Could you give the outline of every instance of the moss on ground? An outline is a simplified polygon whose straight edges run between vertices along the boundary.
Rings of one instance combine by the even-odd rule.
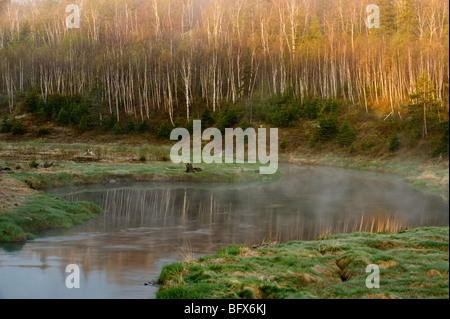
[[[12,242],[15,241],[24,241],[28,239],[32,239],[41,232],[52,229],[65,228],[69,228],[87,221],[101,212],[101,208],[92,203],[82,202],[71,203],[48,194],[37,193],[31,195],[19,206],[12,209],[8,212],[0,215],[0,241]]]
[[[270,299],[295,298],[438,298],[449,298],[449,227],[440,228],[429,227],[408,230],[398,234],[377,234],[361,233],[334,235],[314,241],[304,242],[296,241],[278,245],[263,245],[259,247],[227,246],[211,256],[202,257],[195,261],[178,262],[164,267],[159,277],[160,287],[156,298],[164,299],[185,298],[204,299],[217,298]],[[366,266],[373,263],[380,267],[380,289],[370,289],[366,287]]]

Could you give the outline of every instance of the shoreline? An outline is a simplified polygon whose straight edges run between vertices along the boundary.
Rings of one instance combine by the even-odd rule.
[[[384,299],[449,298],[449,265],[448,261],[449,239],[449,231],[448,227],[424,227],[407,230],[396,234],[376,233],[356,233],[331,235],[312,241],[292,241],[280,244],[270,242],[250,247],[235,245],[224,247],[212,255],[204,256],[197,259],[178,262],[163,267],[158,281],[160,285],[156,299],[223,299],[353,299],[357,298],[372,299]],[[370,289],[366,287],[367,265],[377,265],[380,276],[380,289]]]
[[[284,163],[308,165],[317,165],[353,169],[361,171],[370,171],[393,175],[407,183],[412,187],[425,193],[438,195],[448,200],[449,188],[449,158],[439,161],[425,156],[398,156],[376,157],[329,152],[320,153],[303,150],[284,151],[279,154],[279,163]],[[171,145],[163,144],[155,144],[133,143],[124,146],[120,140],[116,143],[104,143],[92,141],[88,143],[84,142],[72,143],[48,142],[37,141],[15,142],[0,142],[0,166],[8,162],[13,163],[18,159],[27,165],[31,160],[42,161],[69,161],[90,148],[96,155],[93,160],[107,164],[140,164],[140,159],[145,158],[145,163],[164,162],[171,163],[169,157]]]
[[[0,172],[0,192],[2,196],[0,204],[0,242],[22,242],[34,238],[44,231],[62,228],[69,228],[86,221],[100,213],[102,209],[92,203],[73,203],[60,199],[54,195],[42,192],[47,189],[66,186],[77,186],[101,184],[112,184],[126,182],[175,181],[194,182],[238,182],[242,183],[267,182],[277,178],[283,173],[279,172],[273,175],[259,175],[259,164],[224,164],[198,165],[204,171],[192,173],[186,173],[183,164],[174,164],[170,162],[130,163],[76,163],[69,161],[59,161],[49,168],[26,168],[24,163],[20,163],[21,169],[13,169],[7,172]]]
[[[282,173],[280,169],[273,175],[259,175],[259,164],[196,164],[204,170],[196,173],[184,173],[184,164],[174,164],[167,160],[169,145],[156,145],[128,147],[120,145],[95,145],[91,148],[98,154],[98,158],[90,158],[84,163],[76,163],[72,159],[90,145],[82,144],[71,144],[26,142],[13,144],[0,142],[0,166],[12,166],[11,171],[0,173],[2,199],[0,203],[0,241],[21,241],[35,237],[36,230],[47,230],[55,228],[67,228],[73,226],[73,222],[60,222],[66,212],[62,211],[57,222],[48,224],[46,229],[41,226],[35,228],[27,221],[25,229],[19,230],[24,222],[17,224],[11,223],[11,217],[18,213],[26,218],[32,218],[20,211],[22,207],[38,205],[37,195],[42,195],[41,200],[51,202],[57,196],[41,193],[46,189],[72,185],[77,186],[99,184],[110,184],[126,182],[173,181],[218,182],[268,182],[278,178]],[[280,154],[279,163],[326,166],[352,169],[360,171],[372,171],[391,175],[406,182],[412,187],[427,194],[438,195],[448,202],[448,160],[442,163],[420,162],[417,158],[408,161],[376,159],[368,159],[360,157],[346,157],[331,155],[304,155]],[[29,161],[32,158],[40,164],[38,168],[29,168]],[[52,167],[42,168],[44,162],[53,162]],[[42,215],[50,215],[51,207],[47,207]],[[139,156],[149,158],[149,161],[142,162],[138,160]],[[91,207],[92,212],[99,209]],[[70,206],[77,203],[66,203]],[[20,234],[15,236],[10,234]]]
[[[235,245],[222,248],[216,254],[169,264],[162,269],[159,279],[160,287],[156,296],[160,299],[193,298],[198,299],[221,298],[263,299],[272,298],[424,298],[448,298],[448,226],[442,227],[422,227],[394,233],[363,233],[359,232],[331,235],[310,241],[291,241],[284,243],[265,243],[250,247]],[[41,145],[46,155],[32,155],[40,165],[37,169],[29,167],[29,159],[16,156],[17,160],[0,158],[0,165],[10,165],[13,170],[0,172],[1,192],[10,192],[9,203],[5,210],[4,203],[0,202],[0,242],[25,242],[33,239],[42,232],[53,229],[69,228],[87,221],[102,212],[101,208],[89,202],[70,203],[42,190],[73,185],[113,184],[125,182],[174,181],[219,182],[269,182],[281,176],[283,172],[268,176],[259,174],[259,164],[196,164],[204,170],[196,173],[185,173],[183,164],[152,160],[144,163],[136,160],[139,153],[131,154],[125,149],[126,157],[113,147],[106,159],[77,163],[60,154],[48,155],[47,145]],[[278,162],[296,165],[314,165],[343,168],[387,174],[406,182],[411,186],[423,192],[440,196],[448,200],[448,162],[437,164],[414,161],[388,161],[379,159],[347,158],[331,155],[290,155],[282,154]],[[375,291],[365,288],[365,267],[370,263],[379,264],[381,271],[382,284],[386,288]],[[42,168],[43,164],[56,160],[50,168]],[[22,167],[18,171],[12,164],[17,164]]]

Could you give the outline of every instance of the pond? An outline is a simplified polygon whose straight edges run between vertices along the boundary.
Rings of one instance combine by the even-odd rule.
[[[54,231],[24,244],[0,244],[0,298],[154,298],[158,288],[156,282],[162,267],[172,262],[214,253],[223,246],[231,244],[259,244],[265,241],[311,240],[330,233],[362,231],[399,231],[407,227],[432,226],[448,226],[448,201],[436,196],[425,195],[403,182],[385,175],[341,169],[291,165],[284,165],[282,178],[272,183],[170,183],[162,182],[103,185],[54,189],[49,192],[71,201],[93,201],[106,211],[86,224],[62,231]],[[68,264],[78,264],[81,272],[80,289],[68,289],[65,284],[66,276],[65,269]]]

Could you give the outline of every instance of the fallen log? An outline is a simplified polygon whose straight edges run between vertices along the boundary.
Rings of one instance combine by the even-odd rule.
[[[194,168],[192,164],[188,163],[187,165],[186,163],[186,171],[184,172],[189,173],[201,172],[203,170],[200,168]]]
[[[44,168],[49,168],[53,166],[54,162],[50,163],[51,164],[47,163],[44,164]]]

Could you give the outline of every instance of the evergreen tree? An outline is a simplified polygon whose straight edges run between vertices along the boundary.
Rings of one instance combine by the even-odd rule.
[[[438,106],[439,102],[435,97],[436,91],[432,82],[429,77],[428,73],[424,70],[421,76],[417,79],[415,87],[415,92],[410,95],[411,100],[411,104],[409,106],[410,111],[412,114],[412,118],[422,118],[422,138],[428,138],[428,127],[427,118],[429,110],[434,107]]]
[[[397,30],[402,36],[413,35],[417,22],[417,18],[415,13],[415,9],[416,5],[414,0],[399,0],[399,6],[397,22]]]
[[[85,114],[80,121],[78,125],[78,130],[82,133],[88,131],[89,129],[88,117]]]
[[[352,143],[356,137],[356,135],[349,122],[345,121],[343,125],[340,128],[337,137],[338,143],[341,145],[348,145],[352,144]]]
[[[210,110],[208,107],[206,107],[201,115],[202,130],[203,129],[204,129],[212,126],[215,122]]]
[[[12,127],[11,130],[12,135],[23,135],[25,133],[25,129],[21,121],[16,121]]]
[[[38,110],[38,107],[39,97],[36,91],[35,90],[31,90],[26,94],[24,103],[26,107],[27,112],[34,113]]]
[[[390,140],[389,149],[391,152],[395,152],[396,151],[400,148],[401,144],[400,140],[397,134],[396,134],[392,136]]]
[[[396,12],[395,1],[393,0],[379,0],[378,4],[380,8],[380,31],[384,33],[390,34],[394,32],[396,29]]]
[[[337,117],[335,114],[331,114],[327,116],[326,115],[321,118],[319,122],[318,132],[319,136],[319,140],[323,141],[327,141],[333,139],[336,135],[338,131],[337,124]]]
[[[0,127],[0,133],[9,133],[11,130],[12,126],[7,116],[4,116],[2,119]]]
[[[57,124],[64,126],[68,125],[70,122],[70,117],[68,112],[66,111],[65,107],[62,107],[60,110],[58,115],[56,119]]]

